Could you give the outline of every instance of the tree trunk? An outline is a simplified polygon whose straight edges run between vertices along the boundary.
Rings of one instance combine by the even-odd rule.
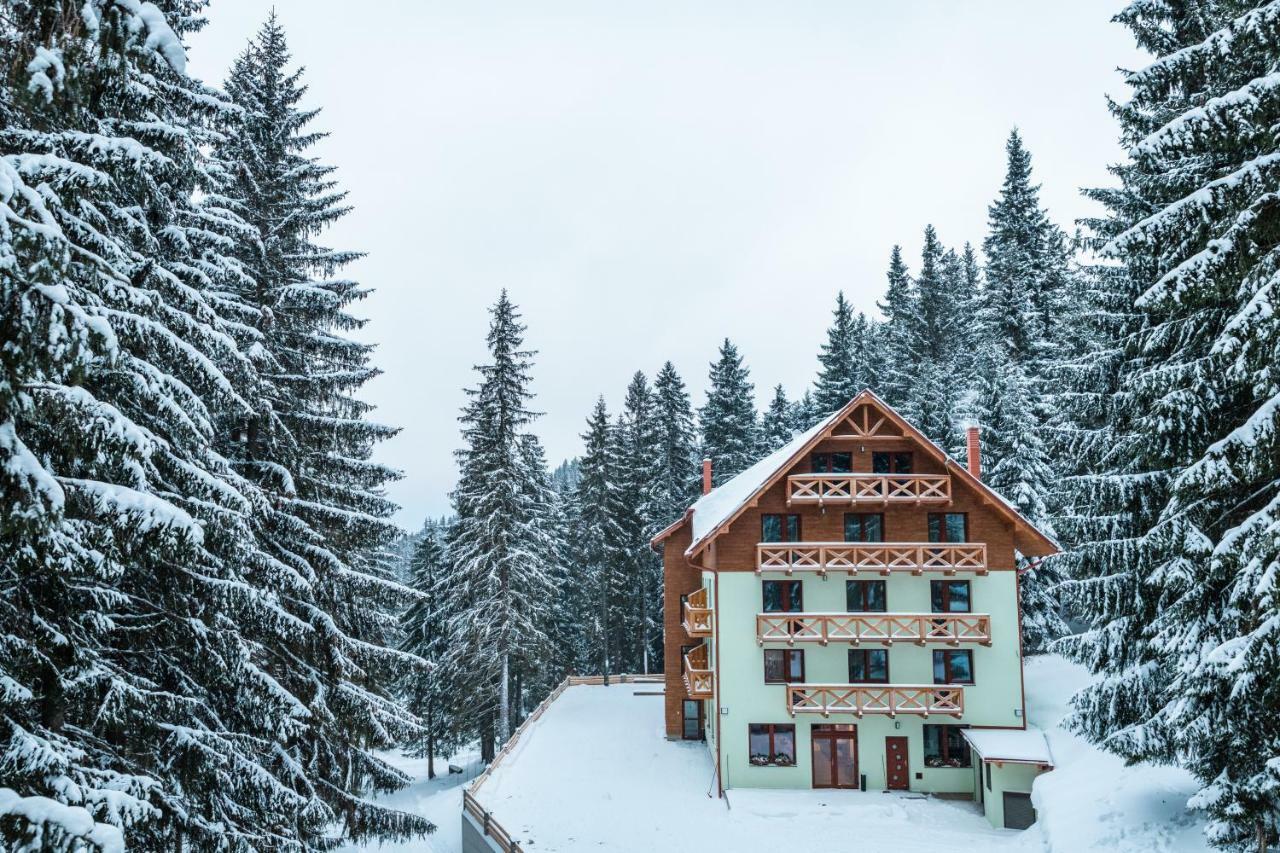
[[[428,714],[428,724],[429,728],[427,736],[428,779],[434,779],[436,775],[434,768],[436,738],[434,732],[434,721],[431,714]]]
[[[498,730],[498,738],[501,743],[505,744],[509,736],[510,708],[510,685],[509,654],[504,652],[501,659]]]

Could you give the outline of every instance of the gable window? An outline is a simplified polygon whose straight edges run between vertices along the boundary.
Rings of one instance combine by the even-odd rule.
[[[848,612],[887,612],[886,582],[882,580],[847,580],[846,585],[846,606]]]
[[[862,513],[846,513],[844,517],[844,538],[846,542],[884,542],[884,514]]]
[[[924,724],[923,728],[924,740],[924,761],[926,767],[966,768],[971,766],[970,747],[960,731],[967,726]]]
[[[805,679],[804,672],[804,651],[789,649],[784,650],[772,649],[767,649],[763,651],[764,659],[764,679],[767,684],[803,683]]]
[[[850,473],[852,469],[852,452],[823,452],[821,453],[813,453],[811,457],[811,467],[813,473]]]
[[[967,513],[928,513],[928,527],[929,543],[960,543],[967,542]]]
[[[971,612],[971,593],[970,582],[966,580],[931,580],[930,584],[931,602],[932,611],[936,613],[966,613]]]
[[[848,655],[849,683],[889,683],[888,649],[850,649]]]
[[[802,585],[801,580],[767,580],[762,582],[763,596],[763,609],[765,613],[784,612],[803,612]]]
[[[749,724],[749,760],[753,766],[778,766],[787,767],[794,766],[796,762],[795,728],[794,724]]]
[[[873,473],[880,474],[907,474],[912,473],[913,464],[913,454],[909,452],[878,452],[872,452],[872,467]]]
[[[934,684],[974,684],[973,658],[971,650],[949,650],[934,650],[933,655]]]
[[[761,514],[761,542],[767,543],[778,542],[796,542],[801,540],[801,522],[799,514]]]

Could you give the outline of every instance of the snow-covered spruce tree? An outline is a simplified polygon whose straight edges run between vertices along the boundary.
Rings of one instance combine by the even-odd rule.
[[[230,250],[252,232],[222,194],[221,164],[206,153],[236,111],[220,96],[185,75],[181,35],[199,26],[198,3],[130,4],[94,0],[87,3],[6,3],[0,26],[5,73],[0,139],[5,223],[0,229],[0,286],[4,290],[6,371],[0,402],[6,505],[19,511],[0,531],[5,589],[0,665],[8,687],[0,697],[4,727],[0,771],[21,795],[46,793],[123,827],[128,844],[149,850],[221,845],[231,849],[326,846],[336,831],[353,837],[429,830],[429,822],[370,807],[345,792],[366,790],[367,768],[342,767],[333,788],[320,761],[304,764],[287,750],[307,724],[307,711],[277,679],[265,637],[282,650],[306,628],[281,602],[280,572],[256,534],[266,498],[217,452],[225,437],[222,419],[250,416],[253,367],[234,343],[255,336],[243,321],[255,313],[237,297],[247,275]],[[31,830],[5,822],[5,835]]]
[[[1082,731],[1129,759],[1177,763],[1191,770],[1203,787],[1191,803],[1209,813],[1208,836],[1219,847],[1234,850],[1262,849],[1280,839],[1280,723],[1274,711],[1280,704],[1280,539],[1280,422],[1280,387],[1275,370],[1280,333],[1273,310],[1280,246],[1275,188],[1280,184],[1280,160],[1273,131],[1280,118],[1275,59],[1280,53],[1280,2],[1186,4],[1133,3],[1117,16],[1157,61],[1126,78],[1134,93],[1128,103],[1114,107],[1130,157],[1115,170],[1122,187],[1094,194],[1108,204],[1110,217],[1100,225],[1107,252],[1123,263],[1137,315],[1122,343],[1120,431],[1130,434],[1133,458],[1096,471],[1124,500],[1114,502],[1128,536],[1086,542],[1077,554],[1071,599],[1088,618],[1092,630],[1065,647],[1103,676],[1077,699],[1074,721]]]
[[[878,391],[890,405],[901,410],[909,404],[914,383],[920,343],[917,337],[915,295],[913,286],[899,246],[895,245],[892,249],[887,276],[888,283],[883,302],[877,303],[884,319],[879,338]]]
[[[622,515],[618,463],[612,452],[614,441],[605,401],[600,397],[587,421],[587,431],[582,435],[584,450],[579,463],[580,476],[573,501],[573,555],[581,585],[582,617],[585,621],[585,642],[588,662],[592,672],[607,676],[618,670],[628,636],[623,623],[628,600],[627,596],[623,534],[617,521]]]
[[[790,429],[793,435],[809,429],[821,419],[821,415],[817,411],[817,407],[811,390],[807,389],[803,395],[790,405]],[[868,333],[872,331],[875,327],[868,325]],[[867,341],[870,345],[870,335]]]
[[[820,370],[814,389],[814,400],[820,415],[825,416],[841,408],[859,392],[872,384],[867,359],[867,323],[865,315],[854,316],[852,308],[840,290],[837,295],[832,324],[828,329],[826,342],[821,346],[819,356]]]
[[[446,529],[444,523],[429,519],[418,538],[409,561],[409,583],[420,595],[401,616],[402,636],[400,647],[405,652],[432,662],[440,660],[446,649],[445,622],[448,614],[441,609],[444,594],[443,585],[449,576],[445,562],[445,544]],[[460,741],[446,711],[448,704],[444,681],[427,670],[416,668],[407,671],[399,684],[406,706],[421,720],[421,731],[409,747],[409,754],[427,759],[428,779],[435,777],[436,758],[447,758]]]
[[[546,565],[549,519],[543,496],[550,488],[545,469],[536,483],[533,457],[541,452],[527,443],[534,414],[528,407],[532,352],[522,349],[525,328],[505,289],[492,310],[487,342],[491,361],[476,367],[480,384],[466,391],[470,398],[460,417],[464,447],[458,451],[459,481],[452,497],[456,520],[448,536],[446,563],[449,568],[441,605],[447,614],[447,651],[440,662],[461,730],[482,740],[482,754],[491,758],[494,742],[505,742],[512,729],[512,687],[519,665],[546,650],[545,611],[555,594],[554,567]]]
[[[955,450],[960,444],[957,426],[957,413],[964,377],[956,375],[956,363],[964,317],[958,314],[957,295],[953,290],[962,283],[944,274],[944,251],[931,224],[925,228],[920,271],[915,281],[914,296],[908,304],[911,311],[903,318],[914,337],[913,348],[917,358],[902,414],[927,436],[946,450]]]
[[[796,421],[794,404],[788,401],[784,387],[780,384],[775,387],[774,394],[768,406],[761,416],[760,428],[761,448],[763,452],[770,452],[786,444],[795,434],[794,426]]]
[[[663,462],[653,451],[661,444],[655,398],[643,373],[637,371],[627,389],[622,411],[614,432],[614,441],[618,472],[621,545],[632,603],[629,608],[628,626],[632,636],[622,663],[628,671],[648,673],[660,667],[662,642],[661,611],[662,564],[649,545],[650,539],[666,525],[653,516],[656,494]]]
[[[656,444],[654,452],[658,460],[651,506],[647,513],[657,532],[674,522],[696,498],[700,490],[699,462],[696,457],[698,442],[690,400],[683,381],[669,360],[657,374],[653,385]]]
[[[699,412],[703,456],[713,459],[713,480],[716,485],[723,483],[756,461],[759,441],[756,411],[753,397],[754,387],[736,347],[726,338],[720,348],[718,359],[711,364],[706,402]]]

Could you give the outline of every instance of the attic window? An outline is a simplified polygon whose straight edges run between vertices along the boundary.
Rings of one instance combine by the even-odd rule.
[[[811,464],[812,473],[852,473],[852,452],[823,452],[821,453],[812,453]]]

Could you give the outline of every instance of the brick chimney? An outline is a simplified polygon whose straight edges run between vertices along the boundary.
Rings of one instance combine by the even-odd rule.
[[[970,473],[976,478],[981,478],[980,433],[979,427],[970,425],[967,429],[967,466]]]
[[[712,462],[711,458],[705,458],[702,462],[702,494],[708,494],[712,489]]]

